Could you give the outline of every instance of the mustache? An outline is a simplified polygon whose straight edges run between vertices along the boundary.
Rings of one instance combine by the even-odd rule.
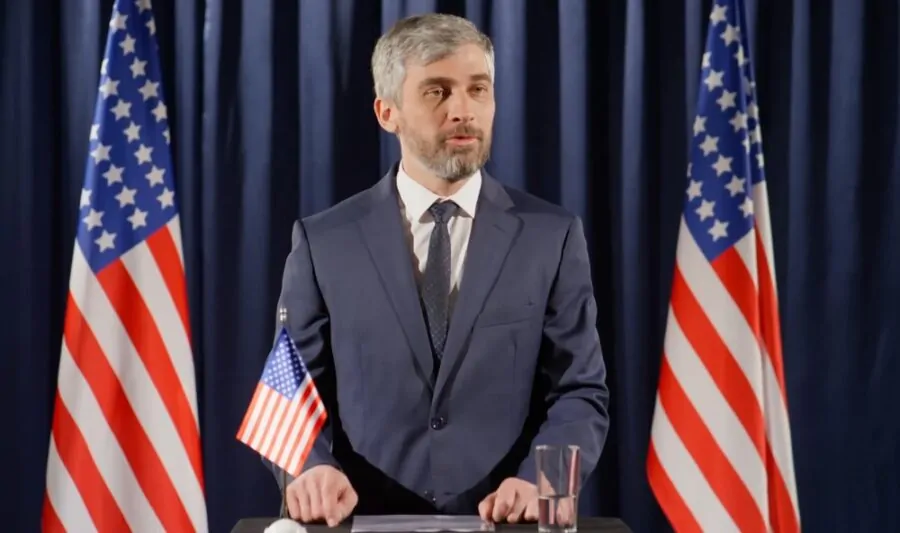
[[[445,141],[453,137],[463,136],[468,137],[473,137],[479,140],[483,140],[483,132],[478,128],[471,126],[461,126],[441,136],[441,140]]]

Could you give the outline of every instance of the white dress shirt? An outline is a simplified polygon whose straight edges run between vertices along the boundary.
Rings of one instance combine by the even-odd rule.
[[[437,200],[453,200],[459,208],[448,224],[451,248],[451,265],[450,296],[451,310],[457,294],[482,181],[482,177],[480,171],[471,176],[456,193],[446,198],[439,196],[412,179],[403,169],[402,163],[399,167],[396,180],[407,237],[413,256],[417,283],[419,284],[427,262],[429,245],[434,221],[428,209]]]

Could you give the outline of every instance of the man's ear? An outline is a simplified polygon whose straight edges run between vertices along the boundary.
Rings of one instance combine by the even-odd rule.
[[[387,132],[396,134],[398,127],[396,116],[395,107],[391,102],[377,97],[374,102],[374,111],[377,119],[382,128]]]

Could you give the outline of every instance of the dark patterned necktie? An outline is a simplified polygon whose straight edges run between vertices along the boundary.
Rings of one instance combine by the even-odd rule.
[[[422,299],[425,310],[427,323],[434,355],[439,362],[442,357],[448,331],[451,264],[451,250],[448,223],[458,207],[453,201],[434,203],[429,209],[435,223],[431,234],[426,265],[422,281]]]

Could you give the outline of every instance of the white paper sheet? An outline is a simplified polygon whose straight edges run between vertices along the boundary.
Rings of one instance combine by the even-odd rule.
[[[350,533],[388,533],[415,532],[419,533],[454,532],[491,532],[495,530],[492,523],[485,522],[478,516],[428,515],[365,515],[361,516],[354,516]]]

